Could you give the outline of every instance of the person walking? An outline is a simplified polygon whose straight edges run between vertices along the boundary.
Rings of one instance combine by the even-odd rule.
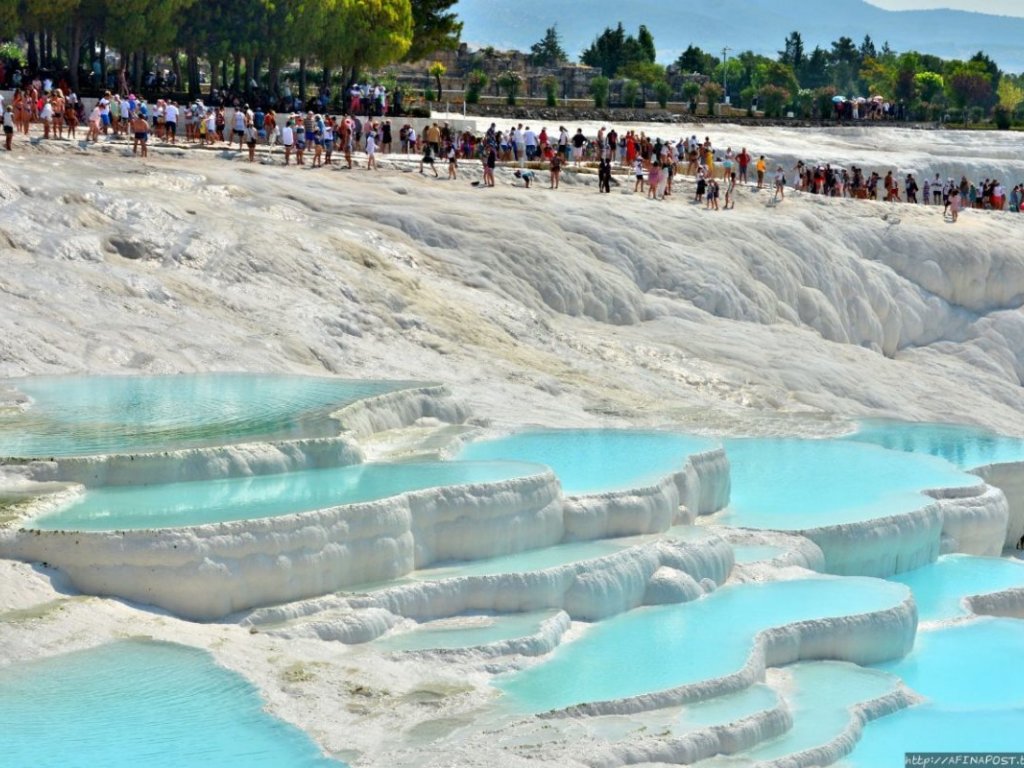
[[[13,136],[15,132],[15,125],[12,105],[9,104],[4,107],[3,118],[3,126],[5,146],[5,151],[12,151]]]

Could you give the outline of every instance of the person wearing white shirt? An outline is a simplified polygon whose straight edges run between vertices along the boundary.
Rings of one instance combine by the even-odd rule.
[[[176,130],[179,113],[179,109],[176,102],[171,101],[165,107],[164,115],[165,135],[165,139],[169,139],[172,144],[176,143]]]
[[[366,135],[365,144],[365,148],[367,156],[367,171],[377,169],[376,156],[376,134],[372,128]]]
[[[290,118],[281,128],[280,134],[281,140],[285,153],[285,165],[289,166],[292,148],[294,144],[294,123]]]
[[[12,151],[12,143],[15,130],[14,118],[12,105],[8,105],[3,108],[3,127],[5,143],[5,151]]]
[[[525,146],[525,153],[528,160],[532,160],[536,157],[538,148],[538,139],[536,134],[528,125],[523,133],[523,138]]]
[[[40,120],[42,121],[44,128],[44,139],[49,139],[53,120],[53,107],[50,99],[46,97],[40,115]]]

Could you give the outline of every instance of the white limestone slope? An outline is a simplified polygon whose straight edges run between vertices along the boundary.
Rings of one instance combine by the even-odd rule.
[[[764,193],[740,190],[735,211],[712,213],[686,203],[693,190],[687,180],[665,204],[624,193],[599,196],[591,178],[564,174],[562,191],[514,188],[503,170],[495,190],[470,187],[480,170],[463,162],[457,183],[420,177],[409,162],[382,158],[380,174],[249,165],[232,153],[155,150],[148,163],[124,157],[123,147],[53,144],[23,146],[0,161],[0,376],[73,372],[265,371],[441,381],[485,423],[564,426],[674,425],[747,434],[835,432],[854,416],[971,422],[1008,432],[1024,433],[1024,257],[1019,249],[1024,217],[966,212],[956,226],[943,223],[937,210],[788,195],[783,204],[769,207]],[[476,667],[384,658],[355,643],[378,636],[402,619],[540,605],[585,618],[695,594],[716,582],[720,557],[691,565],[669,547],[577,570],[404,588],[377,596],[317,598],[256,612],[245,625],[196,625],[118,601],[64,596],[48,582],[52,571],[0,560],[0,607],[46,620],[0,618],[3,665],[140,632],[206,647],[258,684],[270,707],[358,765],[580,765],[591,753],[575,716],[524,725],[494,715],[488,673]],[[455,526],[451,535],[416,538],[409,497],[380,504],[356,525],[342,515],[309,527],[284,519],[259,526],[259,535],[231,527],[166,533],[142,556],[134,534],[100,535],[68,564],[91,590],[134,581],[144,602],[151,586],[203,604],[196,615],[215,616],[254,603],[337,589],[350,562],[368,568],[458,555],[488,536]],[[929,174],[991,176],[1024,169],[1004,137],[977,133],[884,131],[811,132],[680,125],[674,132],[707,135],[791,166],[796,157]],[[762,677],[764,666],[804,658],[841,658],[863,663],[903,654],[913,636],[912,605],[888,613],[767,633],[732,691]],[[890,553],[867,530],[852,536],[871,568],[899,558],[915,562],[945,548],[987,546],[1000,503],[985,492],[975,499],[939,499],[920,522],[900,522],[905,547]],[[84,546],[55,531],[32,542],[16,536],[20,556],[39,561]],[[355,408],[340,416],[355,436],[392,425],[389,412]],[[722,737],[743,745],[786,727],[781,714],[772,728],[751,723]],[[607,703],[608,711],[643,710],[711,690],[637,703]],[[531,529],[555,537],[559,523],[539,506]],[[416,408],[394,421],[460,416],[456,406],[442,413]],[[709,754],[651,746],[625,758]],[[368,534],[348,549],[327,534],[332,528]],[[460,490],[452,502],[479,515],[476,499]],[[287,676],[293,664],[306,664],[308,683]],[[792,557],[825,565],[809,546]],[[93,554],[121,566],[92,569]],[[252,575],[247,586],[231,587],[231,575]],[[1009,597],[991,610],[1020,611]],[[254,457],[268,466],[293,459]],[[1008,529],[1022,519],[1011,505]],[[425,500],[422,515],[440,521]],[[766,565],[744,573],[761,579]]]
[[[943,223],[937,209],[791,196],[781,206],[767,206],[765,194],[741,189],[735,211],[713,213],[687,204],[688,181],[663,206],[625,193],[599,197],[587,179],[569,179],[564,190],[511,188],[506,173],[496,189],[472,188],[477,166],[464,163],[465,178],[449,183],[402,172],[412,166],[383,159],[381,173],[298,170],[233,160],[233,153],[157,151],[148,163],[122,158],[119,147],[90,147],[83,153],[53,142],[13,153],[0,168],[0,256],[4,261],[0,374],[94,371],[266,370],[445,380],[459,399],[474,403],[479,414],[508,423],[571,424],[686,422],[690,424],[771,429],[778,414],[883,415],[976,422],[1006,430],[1022,430],[1020,297],[1024,295],[1024,257],[1016,247],[1023,220],[1010,214],[966,214],[956,226]],[[768,133],[762,138],[817,154],[821,135]],[[890,146],[921,151],[932,137],[897,131]],[[985,134],[961,135],[976,156],[986,152]],[[862,153],[890,163],[894,154],[861,146]],[[730,127],[723,126],[721,143],[731,142]],[[39,172],[59,161],[60,173]]]

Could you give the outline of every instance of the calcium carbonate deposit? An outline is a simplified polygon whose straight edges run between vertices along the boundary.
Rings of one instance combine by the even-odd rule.
[[[463,160],[457,181],[419,174],[416,157],[380,155],[378,171],[287,167],[265,150],[252,165],[234,150],[156,147],[141,161],[122,143],[35,142],[0,156],[0,436],[0,528],[0,735],[16,728],[19,760],[40,763],[204,765],[202,729],[183,726],[219,674],[241,702],[236,718],[218,707],[217,732],[263,735],[217,740],[218,764],[397,766],[617,766],[708,761],[707,765],[901,765],[904,751],[954,750],[956,715],[971,725],[962,748],[986,749],[983,722],[1020,723],[1020,696],[1002,695],[1007,667],[981,661],[947,685],[934,672],[972,642],[979,658],[1012,660],[1024,603],[1014,546],[1024,537],[1024,462],[1015,452],[976,451],[977,434],[1024,435],[1024,216],[1011,212],[965,211],[954,225],[936,208],[789,193],[776,205],[767,191],[739,188],[732,211],[692,206],[693,180],[682,176],[664,202],[634,194],[626,176],[602,196],[594,174],[564,170],[560,190],[548,190],[544,171],[529,189],[499,168],[496,188],[480,187],[481,167]],[[798,159],[914,175],[1024,178],[1024,161],[1011,134],[868,127],[808,131],[716,125],[634,126],[668,139],[696,133],[791,169]],[[40,392],[60,393],[69,374],[92,385],[106,375],[155,377],[163,397],[142,439],[119,423],[117,410],[43,409]],[[303,412],[292,393],[260,391],[211,407],[216,388],[197,374],[269,374],[349,380],[346,397],[317,394]],[[69,724],[93,702],[134,717],[132,752],[97,748],[94,728],[31,730],[49,712]],[[967,425],[971,429],[902,428],[906,421]],[[130,647],[131,674],[117,679],[118,653]],[[830,440],[856,432],[879,447]],[[55,449],[70,422],[75,448]],[[177,728],[149,716],[170,707]],[[492,465],[457,465],[481,451]]]

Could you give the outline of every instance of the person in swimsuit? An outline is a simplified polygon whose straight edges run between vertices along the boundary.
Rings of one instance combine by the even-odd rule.
[[[134,113],[131,119],[131,129],[133,133],[133,146],[132,151],[134,156],[141,144],[141,157],[148,157],[148,122],[138,113]]]

